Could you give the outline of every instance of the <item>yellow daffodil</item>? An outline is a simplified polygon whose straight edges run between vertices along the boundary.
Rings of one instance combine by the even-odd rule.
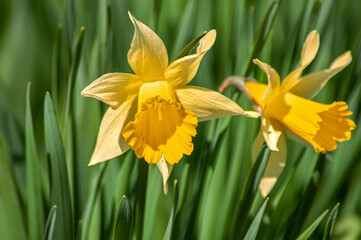
[[[249,81],[242,85],[238,84],[252,101],[254,108],[262,114],[261,121],[261,127],[252,149],[252,155],[255,157],[264,141],[273,152],[272,152],[262,180],[260,184],[260,189],[263,196],[265,196],[269,193],[283,169],[286,157],[286,143],[284,133],[286,131],[289,137],[310,145],[318,152],[324,153],[335,150],[338,142],[349,140],[351,136],[351,132],[356,126],[354,122],[348,118],[352,113],[345,102],[334,102],[331,104],[323,104],[315,102],[311,100],[325,85],[329,79],[347,66],[352,60],[351,53],[347,51],[333,62],[328,69],[321,71],[312,73],[301,77],[302,72],[311,62],[314,58],[318,50],[319,44],[319,35],[316,31],[312,31],[307,37],[301,53],[301,66],[292,72],[280,84],[280,78],[276,70],[255,58],[254,62],[267,74],[268,81],[268,85],[258,83],[254,81]]]
[[[193,78],[205,53],[212,47],[216,37],[216,30],[211,30],[200,41],[196,53],[179,59],[168,65],[168,58],[167,51],[162,41],[150,28],[138,21],[129,13],[130,18],[135,28],[134,35],[128,55],[128,61],[135,74],[119,73],[110,73],[102,76],[93,82],[82,91],[82,96],[92,97],[102,101],[110,106],[102,119],[95,149],[90,161],[89,165],[93,165],[110,159],[122,154],[131,148],[133,149],[138,158],[143,158],[150,164],[157,164],[163,177],[164,189],[167,193],[166,183],[174,163],[178,163],[184,154],[190,155],[193,150],[192,137],[196,136],[196,129],[198,122],[231,115],[244,115],[252,117],[259,117],[257,112],[246,112],[235,103],[217,92],[199,87],[186,86]]]

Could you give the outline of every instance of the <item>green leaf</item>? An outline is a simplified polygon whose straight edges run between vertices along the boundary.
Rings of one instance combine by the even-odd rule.
[[[269,199],[267,198],[258,212],[251,225],[244,239],[247,240],[255,240],[259,229],[260,224],[261,224],[264,212]]]
[[[196,38],[189,43],[176,57],[174,60],[174,61],[183,57],[187,55],[188,53],[192,51],[192,50],[198,43],[206,34],[207,32],[205,31]]]
[[[317,218],[311,225],[311,226],[306,229],[297,239],[298,240],[304,240],[309,239],[309,238],[321,222],[328,212],[328,210],[327,210]]]
[[[34,240],[41,239],[45,223],[42,193],[42,184],[40,176],[41,176],[41,166],[39,162],[35,139],[34,134],[32,118],[30,102],[30,87],[31,85],[29,81],[27,91],[26,105],[25,128],[25,145],[26,151],[25,155],[26,163],[26,176],[27,188],[28,210],[28,218],[29,238]]]
[[[335,223],[339,208],[340,204],[338,202],[332,210],[329,217],[328,218],[325,229],[324,233],[323,240],[327,240],[331,239],[333,227],[334,227],[334,223]]]
[[[71,71],[69,76],[68,83],[67,93],[66,104],[65,108],[64,121],[67,121],[68,118],[71,110],[71,106],[73,90],[78,69],[80,61],[83,42],[84,36],[84,27],[81,27],[78,37],[73,56],[72,61]]]
[[[123,196],[120,202],[119,206],[115,225],[114,230],[114,239],[131,239],[132,233],[132,224],[133,220],[132,209],[128,199],[126,196]]]
[[[174,188],[173,205],[172,210],[170,215],[167,227],[163,240],[168,240],[172,239],[172,232],[174,220],[176,213],[178,204],[179,196],[179,187],[176,179],[174,182]]]
[[[56,217],[57,206],[55,204],[49,214],[47,222],[45,229],[44,235],[43,239],[46,240],[50,240],[54,239],[54,231],[55,227]]]
[[[20,204],[19,197],[17,192],[13,174],[10,163],[5,141],[2,134],[1,127],[0,129],[0,214],[0,239],[26,239],[24,225],[22,216],[21,211],[22,209]]]
[[[279,6],[280,5],[278,0],[272,2],[271,3],[263,20],[261,25],[258,30],[256,40],[255,40],[251,55],[250,55],[247,66],[244,76],[249,76],[255,66],[255,64],[253,64],[253,59],[257,58],[259,55],[265,44],[274,22],[278,12]]]
[[[255,199],[258,191],[258,187],[263,175],[268,162],[269,157],[271,152],[267,145],[263,144],[259,152],[252,168],[248,176],[245,187],[241,195],[241,200],[238,204],[235,210],[235,214],[232,222],[231,229],[234,234],[235,238],[243,228],[244,229],[247,220],[247,216],[248,216]]]
[[[58,24],[57,29],[54,47],[53,49],[52,64],[51,93],[54,99],[54,105],[57,106],[58,97],[58,89],[60,81],[61,75],[60,77],[61,61],[61,47],[62,31],[63,27],[62,24]]]
[[[93,189],[89,199],[88,200],[87,206],[84,213],[82,225],[82,232],[81,239],[88,239],[87,234],[88,234],[91,221],[95,205],[95,202],[101,191],[102,182],[106,168],[108,162],[106,162],[101,164],[96,181],[95,181]]]
[[[50,95],[47,93],[45,97],[44,114],[45,138],[46,150],[50,157],[51,187],[51,204],[58,207],[57,213],[58,217],[57,218],[58,220],[55,226],[54,232],[58,239],[73,239],[74,235],[73,228],[73,209],[70,192],[69,181],[63,145],[55,113]]]

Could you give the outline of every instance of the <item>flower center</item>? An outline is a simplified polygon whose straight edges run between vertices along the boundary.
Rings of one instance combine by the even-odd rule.
[[[150,164],[159,162],[163,153],[165,158],[168,163],[173,164],[178,162],[182,158],[183,154],[190,155],[193,149],[192,137],[196,136],[196,127],[198,123],[197,118],[193,112],[183,109],[181,105],[177,100],[173,87],[165,81],[146,83],[140,89],[138,101],[138,110],[134,121],[128,123],[123,130],[123,135],[127,143],[131,145],[138,158],[143,158]]]

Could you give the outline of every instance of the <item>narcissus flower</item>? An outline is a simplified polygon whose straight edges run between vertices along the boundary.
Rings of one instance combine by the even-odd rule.
[[[179,59],[168,65],[168,58],[167,51],[162,41],[150,28],[138,21],[129,13],[130,18],[135,28],[134,35],[128,55],[128,61],[135,74],[119,73],[110,73],[102,76],[93,82],[82,91],[82,96],[92,97],[102,101],[110,106],[104,116],[102,120],[95,149],[90,161],[89,165],[93,165],[110,159],[122,154],[131,148],[133,149],[138,158],[143,158],[150,164],[157,164],[162,174],[166,192],[166,182],[172,169],[173,164],[178,163],[184,154],[189,155],[193,152],[192,137],[196,136],[196,129],[198,122],[231,115],[244,115],[252,117],[259,117],[257,112],[246,112],[231,100],[217,92],[199,87],[186,86],[193,78],[205,53],[212,47],[216,37],[216,30],[211,30],[200,41],[196,53]]]
[[[311,100],[325,85],[329,79],[347,66],[352,60],[351,53],[347,51],[333,62],[328,69],[321,71],[312,73],[301,77],[302,72],[311,62],[314,58],[318,50],[319,44],[319,35],[316,31],[312,31],[308,36],[303,46],[301,54],[301,66],[292,72],[280,84],[280,78],[276,70],[255,58],[254,62],[267,74],[268,81],[268,85],[262,84],[252,81],[246,82],[243,86],[248,95],[251,99],[255,108],[262,114],[260,131],[254,143],[253,150],[253,155],[255,156],[265,141],[272,152],[264,176],[260,184],[260,189],[263,196],[267,195],[272,188],[283,169],[286,157],[286,145],[284,131],[292,138],[299,140],[312,146],[316,152],[324,153],[335,150],[338,142],[349,140],[351,136],[351,132],[356,126],[354,122],[348,118],[352,113],[345,102],[334,102],[331,104],[323,104],[315,102]]]

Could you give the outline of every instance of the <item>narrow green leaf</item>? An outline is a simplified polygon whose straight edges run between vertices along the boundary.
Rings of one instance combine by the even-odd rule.
[[[174,192],[173,205],[171,213],[169,219],[167,227],[163,240],[168,240],[172,239],[172,232],[174,220],[176,213],[178,204],[179,196],[179,187],[176,179],[174,182]]]
[[[298,240],[304,240],[309,239],[309,238],[321,222],[328,212],[328,210],[327,210],[317,218],[311,225],[311,226],[306,229],[297,239]]]
[[[105,170],[108,163],[109,162],[106,162],[101,164],[96,181],[95,180],[94,186],[86,207],[83,218],[82,227],[82,232],[81,239],[88,239],[88,234],[91,221],[95,205],[95,202],[101,191],[102,180],[103,180]]]
[[[58,92],[58,87],[60,80],[61,57],[61,47],[62,31],[63,27],[62,24],[58,24],[57,29],[52,59],[52,64],[51,93],[54,99],[54,105],[57,106],[57,102],[58,98],[57,96]]]
[[[192,23],[192,20],[194,20],[196,4],[195,5],[195,0],[191,0],[187,1],[186,5],[182,14],[182,16],[179,22],[179,26],[178,28],[176,40],[173,46],[173,50],[171,55],[171,58],[175,56],[175,51],[178,51],[178,49],[181,49],[189,36],[189,27]],[[176,56],[175,60],[178,59]]]
[[[9,156],[4,138],[3,137],[1,127],[0,130],[0,239],[26,239],[23,218],[21,213],[22,209],[20,204],[19,197],[17,192],[13,174],[10,163]]]
[[[43,239],[46,240],[50,240],[54,239],[54,231],[55,227],[56,217],[57,206],[55,204],[49,214],[47,222],[45,229],[44,235]]]
[[[132,224],[133,220],[132,209],[130,204],[128,198],[124,195],[121,200],[119,206],[116,221],[114,228],[114,239],[131,239],[132,231]]]
[[[326,225],[324,234],[323,239],[323,240],[327,240],[331,239],[333,227],[334,227],[334,223],[335,223],[339,208],[340,204],[338,202],[332,210],[329,217],[328,218]]]
[[[84,27],[81,27],[78,37],[73,56],[72,61],[71,70],[68,81],[67,95],[66,102],[64,118],[64,121],[67,121],[68,118],[71,110],[71,104],[72,94],[79,65],[81,56],[81,52],[83,43],[84,35]]]
[[[192,51],[192,50],[198,43],[203,37],[204,36],[205,36],[207,32],[205,31],[196,38],[189,43],[176,57],[174,60],[174,61],[181,58],[185,56],[190,52]]]
[[[74,235],[73,228],[73,208],[71,200],[70,189],[64,150],[62,141],[55,113],[50,95],[47,93],[45,97],[44,114],[45,138],[46,150],[50,157],[51,187],[51,204],[58,207],[57,213],[58,217],[57,218],[58,220],[55,226],[54,232],[58,239],[73,239]]]
[[[241,195],[241,200],[238,204],[236,208],[234,217],[231,227],[233,233],[235,238],[239,233],[240,229],[244,229],[245,225],[247,221],[247,217],[258,191],[258,186],[261,180],[263,175],[271,152],[265,143],[263,144],[259,152],[252,168],[248,176],[245,187]]]
[[[256,40],[255,40],[251,55],[250,55],[247,66],[244,76],[249,76],[252,71],[254,68],[255,64],[253,64],[253,59],[258,57],[265,44],[274,22],[278,12],[279,6],[279,0],[275,0],[277,1],[272,1],[269,7],[260,27],[258,30]]]
[[[27,89],[26,107],[25,126],[25,143],[26,153],[25,157],[26,161],[26,173],[28,208],[28,220],[29,238],[34,240],[41,239],[43,232],[45,220],[44,217],[44,212],[42,194],[42,189],[41,178],[38,177],[41,175],[41,167],[39,162],[34,134],[32,118],[30,102],[30,87],[31,85],[29,81]]]
[[[260,224],[261,224],[264,212],[269,199],[267,198],[258,212],[251,225],[247,232],[247,233],[244,239],[247,240],[255,240],[259,229]]]
[[[257,156],[256,160],[248,177],[247,182],[245,189],[241,198],[249,198],[249,196],[255,196],[255,195],[258,190],[258,186],[263,176],[271,151],[269,149],[266,144],[265,144],[261,147],[260,151]]]

